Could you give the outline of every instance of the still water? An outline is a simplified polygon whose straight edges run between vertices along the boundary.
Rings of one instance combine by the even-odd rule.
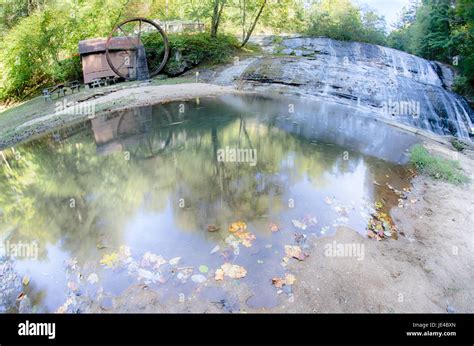
[[[375,202],[382,201],[387,211],[397,203],[397,197],[385,186],[386,182],[398,189],[410,186],[406,150],[417,142],[417,138],[342,106],[279,98],[265,98],[254,96],[222,96],[146,107],[112,113],[69,128],[56,131],[40,139],[4,151],[5,157],[0,168],[0,239],[3,245],[3,258],[0,262],[0,312],[30,311],[48,312],[117,311],[112,299],[123,294],[129,286],[139,284],[160,292],[162,300],[175,303],[208,285],[220,286],[214,279],[214,272],[225,262],[245,267],[246,275],[240,279],[225,278],[225,282],[235,282],[261,298],[244,303],[235,309],[270,307],[278,305],[277,292],[270,279],[285,276],[285,245],[298,245],[310,251],[311,238],[331,235],[340,226],[347,226],[365,236],[368,218]],[[229,226],[235,222],[243,222],[254,237],[248,247],[229,238]],[[21,242],[33,251],[29,255],[4,256]],[[240,162],[231,154],[242,148]],[[305,235],[295,240],[295,234]]]

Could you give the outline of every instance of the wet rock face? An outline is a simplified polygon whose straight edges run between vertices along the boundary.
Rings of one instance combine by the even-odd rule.
[[[253,62],[241,75],[241,79],[258,88],[265,84],[277,84],[286,87],[286,91],[326,98],[368,110],[375,111],[378,115],[396,119],[397,121],[443,135],[453,135],[467,139],[473,132],[474,114],[465,99],[450,91],[455,73],[449,66],[436,62],[432,62],[391,48],[356,42],[343,42],[325,38],[287,38],[277,45],[266,42],[266,51],[284,54],[285,56],[264,57]]]

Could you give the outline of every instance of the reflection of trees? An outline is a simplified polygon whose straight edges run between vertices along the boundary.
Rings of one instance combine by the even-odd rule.
[[[210,100],[202,100],[200,105],[190,102],[186,104],[185,122],[180,123],[179,103],[173,103],[154,109],[146,128],[133,128],[135,113],[122,114],[122,124],[129,122],[128,130],[115,131],[105,141],[98,133],[82,132],[59,144],[47,139],[20,146],[21,160],[12,162],[12,172],[3,165],[0,171],[0,207],[3,213],[2,230],[8,225],[17,225],[16,237],[38,240],[42,244],[63,239],[63,246],[79,258],[88,258],[102,234],[109,238],[109,242],[118,245],[127,219],[141,207],[157,212],[163,211],[169,201],[172,205],[177,224],[182,228],[191,231],[202,230],[211,223],[225,227],[229,222],[240,219],[250,222],[268,214],[281,212],[288,204],[281,198],[290,186],[307,176],[315,185],[325,184],[323,174],[335,165],[342,165],[341,149],[322,149],[272,126],[272,118],[248,118],[239,111]],[[258,156],[257,166],[253,167],[246,163],[217,162],[216,150],[227,146],[233,148],[256,148]],[[99,147],[112,143],[119,143],[109,155],[97,155],[96,139]],[[128,161],[122,151],[130,151],[131,157]],[[185,202],[185,208],[180,208],[178,202],[182,198]],[[71,197],[75,202],[75,208],[70,208]]]

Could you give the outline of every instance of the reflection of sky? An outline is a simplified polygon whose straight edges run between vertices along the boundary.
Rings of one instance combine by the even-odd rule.
[[[66,298],[66,290],[67,286],[65,268],[65,262],[72,256],[61,249],[60,243],[53,245],[50,244],[46,245],[47,255],[44,260],[20,260],[16,262],[15,266],[19,273],[30,278],[29,288],[35,292],[42,291],[45,295],[42,299],[42,304],[50,311],[55,311],[59,306],[63,304]]]
[[[131,217],[125,228],[124,243],[131,248],[132,252],[137,255],[141,255],[148,251],[159,254],[168,259],[176,257],[186,257],[186,260],[190,260],[208,253],[215,245],[216,240],[214,236],[203,229],[197,229],[193,232],[186,231],[180,228],[175,219],[179,216],[179,207],[173,207],[169,201],[164,211],[160,213],[141,210]]]
[[[370,174],[364,160],[360,160],[353,170],[347,172],[329,171],[324,174],[321,178],[325,181],[325,184],[315,189],[308,177],[292,186],[291,190],[287,196],[295,200],[295,211],[291,217],[301,218],[307,215],[316,216],[318,222],[317,229],[326,226],[331,226],[338,216],[333,209],[336,205],[349,206],[354,203],[356,207],[354,211],[348,213],[349,222],[346,224],[359,232],[364,233],[366,222],[359,215],[359,211],[358,207],[363,199],[371,199],[373,194],[372,185],[366,185],[367,175]],[[333,199],[333,204],[329,205],[324,201],[326,197]]]

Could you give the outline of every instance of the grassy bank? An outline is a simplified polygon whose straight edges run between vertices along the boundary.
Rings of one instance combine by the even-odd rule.
[[[445,159],[437,156],[431,155],[426,148],[418,144],[410,149],[410,160],[422,173],[434,178],[450,182],[450,183],[458,185],[469,182],[470,179],[462,172],[458,161]]]

